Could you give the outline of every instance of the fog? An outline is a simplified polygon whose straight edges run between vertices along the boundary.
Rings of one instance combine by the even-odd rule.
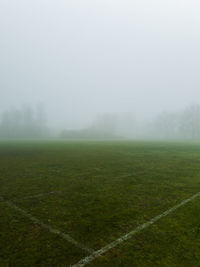
[[[196,0],[162,0],[138,0],[134,1],[126,0],[33,0],[1,0],[0,5],[0,71],[1,75],[0,84],[0,136],[4,138],[31,138],[40,137],[85,138],[141,138],[200,139],[199,127],[200,81],[199,76],[200,48],[200,2]]]

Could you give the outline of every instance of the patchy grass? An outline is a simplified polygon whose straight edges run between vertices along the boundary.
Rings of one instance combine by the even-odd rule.
[[[14,142],[0,143],[0,196],[11,201],[45,223],[69,235],[78,241],[93,249],[99,249],[122,235],[194,194],[200,191],[200,144],[194,143],[129,142],[30,142]],[[131,240],[125,242],[90,264],[91,266],[199,266],[200,258],[200,216],[199,199],[196,199],[132,238]],[[82,257],[86,257],[85,252],[28,220],[1,201],[0,206],[0,266],[68,266],[79,261]],[[36,194],[36,198],[28,198]]]

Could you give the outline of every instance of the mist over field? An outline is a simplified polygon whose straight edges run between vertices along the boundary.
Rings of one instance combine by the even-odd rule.
[[[126,0],[88,0],[84,1],[78,0],[50,0],[18,0],[2,0],[0,4],[0,31],[1,35],[0,50],[1,61],[0,66],[1,75],[0,84],[0,138],[49,138],[84,139],[177,139],[196,140],[200,139],[200,88],[199,69],[200,55],[199,51],[200,43],[200,18],[199,13],[200,3],[196,0],[187,1],[175,0],[162,1],[154,0],[138,0],[134,1]]]
[[[146,267],[153,266],[200,266],[200,66],[200,0],[0,0],[0,267],[7,266],[56,266],[92,266],[96,267],[117,266],[127,267],[140,266]]]

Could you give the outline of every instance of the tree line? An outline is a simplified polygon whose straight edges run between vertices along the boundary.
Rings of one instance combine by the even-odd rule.
[[[46,122],[46,117],[44,109],[42,105],[38,105],[35,109],[29,106],[25,106],[18,108],[14,108],[14,107],[4,111],[1,117],[0,128],[0,138],[8,139],[13,138],[11,139],[26,138],[44,138],[48,136],[48,128]]]
[[[47,117],[43,106],[39,105],[35,108],[28,106],[23,106],[19,108],[11,108],[2,113],[0,124],[0,138],[9,139],[14,139],[23,138],[29,139],[54,137],[66,139],[119,139],[123,138],[132,139],[159,139],[168,140],[172,139],[191,140],[200,140],[200,105],[197,104],[191,105],[183,109],[176,112],[163,112],[150,121],[142,121],[134,116],[130,113],[119,114],[115,113],[108,113],[102,114],[96,117],[91,125],[81,129],[77,130],[70,129],[66,127],[55,136],[52,129],[47,126]]]

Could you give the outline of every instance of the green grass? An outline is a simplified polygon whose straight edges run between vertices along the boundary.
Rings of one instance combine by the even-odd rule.
[[[200,144],[196,143],[126,142],[33,142],[0,142],[0,196],[11,201],[43,222],[68,234],[76,240],[93,249],[97,250],[138,226],[194,194],[200,191]],[[172,213],[91,263],[87,266],[200,266],[200,199],[196,199]],[[0,200],[0,266],[67,266],[74,264],[88,254],[72,245],[66,241],[35,224],[11,208],[4,202]],[[45,194],[37,198],[28,198],[30,195]],[[44,195],[52,191],[62,191],[54,194]]]

